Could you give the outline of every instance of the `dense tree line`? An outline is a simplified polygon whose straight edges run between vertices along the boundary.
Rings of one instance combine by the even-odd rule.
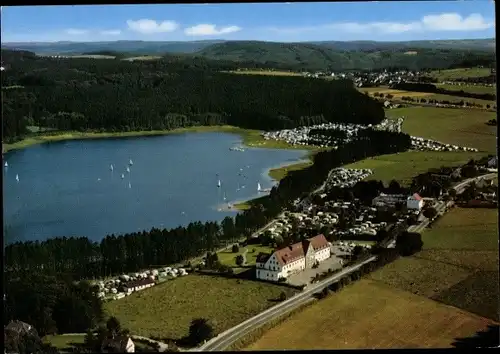
[[[377,124],[385,117],[381,104],[357,91],[349,80],[326,81],[295,77],[282,77],[247,75],[237,75],[220,71],[231,69],[231,65],[214,64],[203,59],[138,61],[49,58],[10,52],[2,58],[7,68],[2,74],[4,138],[14,138],[25,134],[26,126],[39,126],[58,130],[101,131],[161,130],[198,125],[216,125],[227,124],[249,129],[274,130],[295,127],[314,122],[320,115],[325,122],[345,122],[365,124]]]
[[[5,271],[15,274],[24,274],[35,272],[50,274],[66,274],[75,279],[98,277],[135,271],[151,266],[177,263],[215,249],[242,236],[247,236],[264,225],[278,214],[284,208],[291,208],[293,200],[303,196],[316,187],[321,185],[331,169],[368,157],[408,150],[410,143],[410,137],[402,133],[368,130],[363,131],[359,137],[335,150],[321,152],[315,155],[313,165],[305,169],[291,172],[280,182],[279,186],[272,189],[270,195],[254,206],[233,218],[227,217],[220,224],[216,222],[192,222],[186,227],[180,227],[170,230],[153,228],[149,231],[137,232],[119,236],[109,235],[98,244],[86,238],[56,238],[43,241],[18,242],[7,246],[5,250]]]
[[[19,320],[28,323],[36,328],[41,336],[58,333],[82,333],[95,326],[103,320],[104,316],[101,300],[96,297],[96,290],[86,282],[73,283],[70,279],[59,276],[51,276],[33,273],[20,276],[8,273],[4,283],[5,298],[4,303],[4,325],[13,320]]]
[[[439,88],[435,85],[430,83],[413,83],[407,82],[405,83],[400,83],[394,84],[390,86],[392,89],[408,91],[422,92],[439,94],[470,98],[486,100],[496,100],[496,95],[488,93],[480,93],[466,92],[462,90],[450,90]]]

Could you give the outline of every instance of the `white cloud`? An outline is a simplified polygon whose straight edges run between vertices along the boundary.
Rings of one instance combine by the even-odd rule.
[[[166,21],[158,22],[154,20],[148,19],[141,19],[136,21],[132,20],[127,20],[127,25],[130,30],[144,34],[150,34],[161,33],[172,32],[178,29],[179,25],[174,21]]]
[[[200,24],[195,26],[187,28],[184,31],[185,34],[189,36],[206,36],[226,34],[237,32],[241,30],[241,28],[237,26],[231,26],[223,27],[219,29],[216,28],[216,25],[210,24]]]
[[[88,30],[78,29],[69,29],[65,30],[65,33],[69,35],[74,35],[76,36],[88,34],[89,31]]]
[[[494,20],[490,19],[485,19],[481,14],[474,14],[464,17],[456,13],[443,13],[438,15],[429,15],[422,17],[419,21],[401,22],[370,22],[366,23],[348,22],[342,22],[313,26],[289,28],[269,28],[274,31],[285,34],[294,34],[306,32],[317,31],[333,30],[350,33],[366,34],[369,33],[394,34],[409,32],[425,32],[448,31],[479,31],[489,29],[495,26]]]
[[[100,32],[101,35],[108,36],[116,36],[121,34],[121,31],[119,30],[104,30]]]

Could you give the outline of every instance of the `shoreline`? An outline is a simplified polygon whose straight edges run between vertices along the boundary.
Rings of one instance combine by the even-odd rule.
[[[261,135],[262,131],[246,129],[228,125],[217,125],[213,126],[196,126],[180,128],[169,130],[136,131],[124,132],[88,132],[66,131],[55,133],[48,133],[30,136],[11,144],[2,143],[2,154],[31,147],[37,145],[49,143],[76,140],[113,139],[154,136],[164,136],[173,134],[214,132],[238,134],[241,137],[243,146],[250,148],[287,149],[305,150],[309,152],[303,159],[289,163],[285,163],[270,167],[267,171],[267,175],[273,180],[278,182],[287,175],[288,172],[305,168],[311,165],[313,156],[322,149],[310,146],[292,145],[283,141],[265,140]],[[229,211],[239,212],[248,209],[251,201],[263,197],[258,197],[245,200],[240,200],[232,202],[232,207]]]
[[[294,146],[282,141],[267,140],[263,139],[261,135],[262,131],[246,129],[228,125],[216,125],[214,126],[196,126],[172,129],[173,130],[160,130],[120,132],[90,132],[62,131],[58,133],[42,133],[38,135],[29,136],[12,144],[2,143],[2,153],[26,148],[37,145],[53,142],[68,141],[72,140],[113,139],[152,136],[163,136],[172,134],[218,132],[238,134],[242,139],[242,144],[248,147],[255,148],[288,149],[315,150],[306,146]]]

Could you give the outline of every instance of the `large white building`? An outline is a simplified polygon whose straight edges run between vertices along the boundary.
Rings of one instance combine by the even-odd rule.
[[[262,254],[257,257],[256,264],[256,278],[263,280],[277,281],[281,278],[286,278],[290,275],[301,271],[307,268],[311,268],[317,262],[321,262],[327,259],[331,256],[330,246],[324,235],[319,235],[276,251],[272,254]]]
[[[424,204],[423,198],[418,194],[416,193],[407,198],[407,209],[414,210],[421,210]]]

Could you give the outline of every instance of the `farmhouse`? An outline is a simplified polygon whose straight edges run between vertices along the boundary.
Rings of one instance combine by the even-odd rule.
[[[411,210],[421,210],[423,206],[424,202],[422,197],[418,194],[416,193],[407,198],[407,208]]]
[[[131,353],[135,352],[135,345],[129,336],[120,336],[113,338],[109,338],[103,341],[102,346],[102,352],[113,353]]]
[[[258,256],[256,263],[256,275],[257,279],[277,281],[281,278],[286,278],[290,275],[301,271],[307,268],[312,268],[314,264],[329,258],[331,254],[330,246],[324,235],[319,235],[276,251],[272,254],[262,254]]]
[[[124,285],[125,291],[128,292],[143,290],[143,289],[148,288],[155,285],[155,281],[149,278],[145,278],[147,279],[142,279],[134,281],[131,281],[125,284]]]

